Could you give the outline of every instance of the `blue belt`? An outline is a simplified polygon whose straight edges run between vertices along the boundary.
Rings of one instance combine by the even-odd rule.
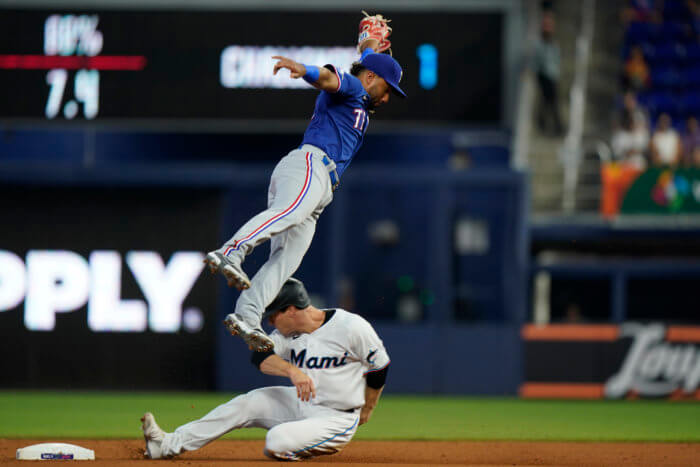
[[[327,168],[329,173],[332,186],[332,190],[334,191],[338,188],[339,184],[339,178],[335,167],[335,163],[325,154],[322,158],[323,163]]]

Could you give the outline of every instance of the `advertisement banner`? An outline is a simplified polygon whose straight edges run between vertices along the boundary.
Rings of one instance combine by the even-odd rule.
[[[603,217],[610,218],[614,217],[619,214],[622,203],[626,193],[630,186],[643,171],[633,166],[615,162],[607,163],[601,164],[601,197],[600,212]]]
[[[695,214],[700,213],[700,169],[696,168],[675,169],[665,168],[650,168],[640,175],[629,188],[624,196],[620,212],[624,214]]]
[[[204,276],[204,248],[218,243],[220,198],[215,190],[123,188],[5,187],[0,190],[0,202],[5,228],[0,238],[0,348],[4,355],[0,362],[0,388],[212,389],[213,385],[216,313],[216,281]]]
[[[700,326],[670,326],[660,323],[637,323],[632,322],[619,325],[525,325],[521,332],[525,349],[525,381],[518,390],[522,398],[580,398],[587,399],[656,398],[689,399],[700,400]]]

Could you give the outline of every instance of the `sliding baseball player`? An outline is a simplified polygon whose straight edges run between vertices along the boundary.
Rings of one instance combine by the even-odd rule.
[[[251,360],[265,374],[288,377],[293,385],[260,388],[239,396],[213,410],[202,418],[179,427],[173,433],[166,433],[159,426],[150,412],[142,417],[142,429],[146,443],[146,456],[153,459],[169,457],[200,448],[234,429],[256,427],[267,429],[264,452],[269,457],[281,460],[297,460],[338,452],[349,443],[359,426],[369,420],[383,390],[390,360],[382,342],[370,324],[359,315],[340,309],[321,310],[311,306],[304,284],[290,277],[263,315],[277,329],[269,336],[274,343],[274,351],[254,352]]]

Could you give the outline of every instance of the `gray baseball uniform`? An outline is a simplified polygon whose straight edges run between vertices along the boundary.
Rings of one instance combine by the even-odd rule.
[[[271,239],[271,252],[268,260],[258,271],[252,279],[250,288],[242,292],[236,304],[235,313],[254,328],[259,326],[261,315],[265,308],[275,297],[286,280],[296,271],[310,245],[315,231],[316,223],[323,210],[333,199],[333,189],[329,170],[335,170],[335,165],[322,150],[312,145],[305,144],[299,149],[292,151],[279,162],[273,171],[268,191],[268,209],[255,216],[239,229],[229,241],[217,251],[241,264],[246,256],[259,244]]]

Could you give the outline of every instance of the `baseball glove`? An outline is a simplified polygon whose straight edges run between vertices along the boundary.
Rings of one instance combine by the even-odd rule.
[[[392,31],[392,28],[387,25],[391,20],[385,18],[380,14],[370,15],[363,10],[362,13],[366,16],[359,22],[358,49],[359,53],[361,50],[361,45],[366,41],[370,39],[374,39],[378,41],[378,45],[375,51],[378,52],[383,52],[387,51],[391,55],[391,43],[388,38]]]

